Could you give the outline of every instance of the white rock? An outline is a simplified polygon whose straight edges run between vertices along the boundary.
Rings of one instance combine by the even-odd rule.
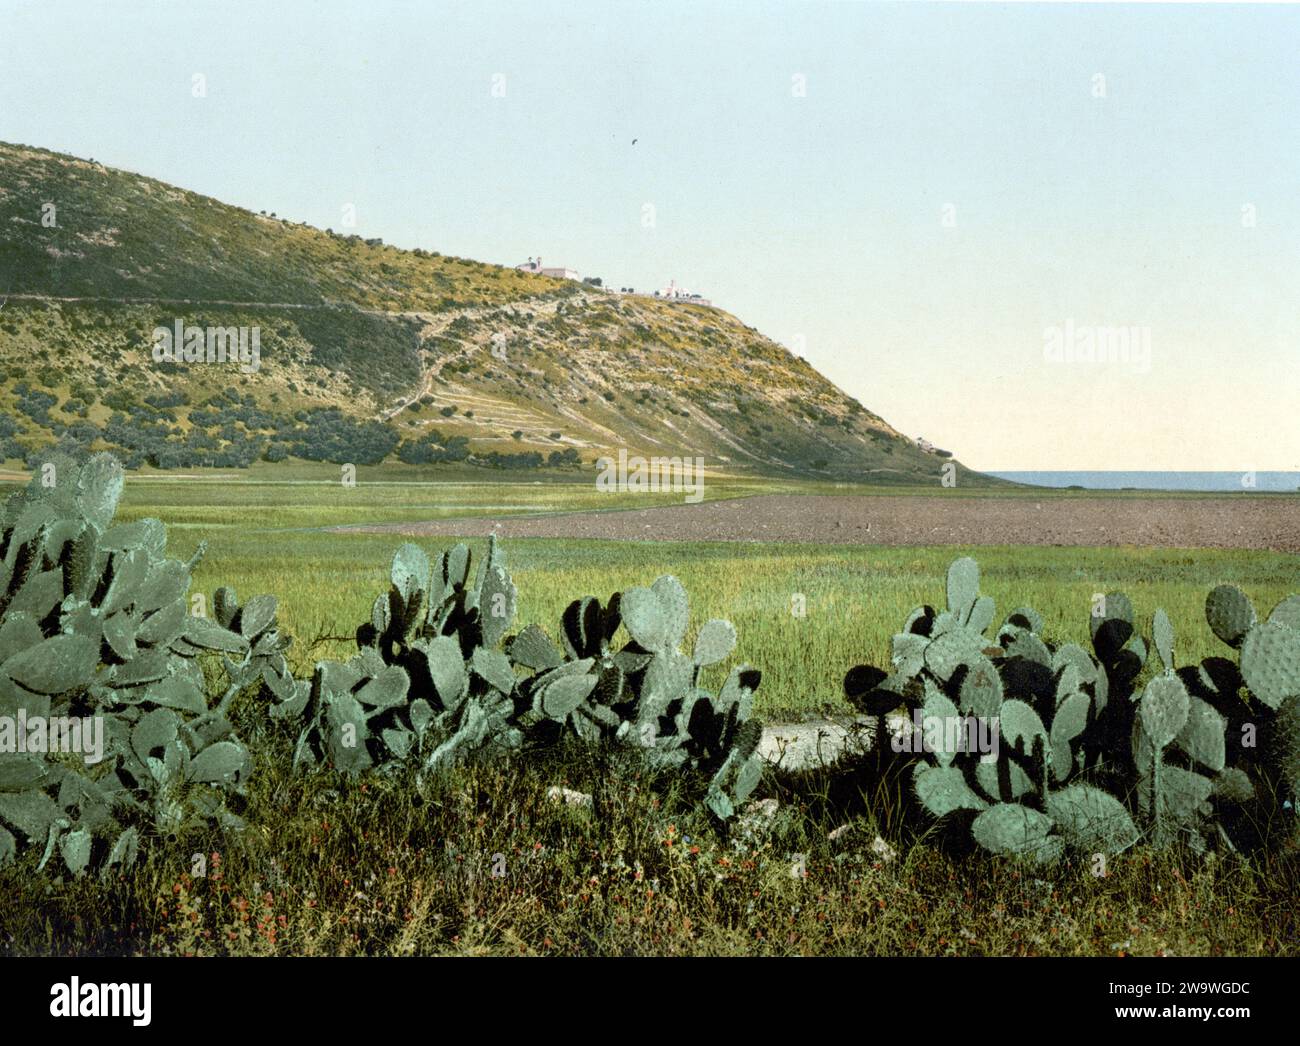
[[[769,820],[774,818],[779,808],[779,801],[773,797],[764,799],[752,801],[744,809],[742,817],[747,820]]]
[[[891,863],[897,858],[897,854],[893,847],[889,844],[881,837],[878,834],[870,846],[871,851],[878,856],[882,863],[887,864]]]
[[[774,797],[761,800],[753,800],[745,806],[738,816],[735,827],[735,841],[748,840],[752,842],[767,835],[772,828],[779,809],[779,802]]]
[[[561,803],[571,806],[590,808],[593,802],[592,795],[558,786],[551,786],[547,792],[547,797],[554,802]]]
[[[875,728],[875,719],[866,716],[855,719],[843,719],[839,721],[822,719],[790,724],[771,724],[765,727],[758,749],[760,755],[783,770],[794,771],[833,766],[851,750],[865,751],[870,749]]]

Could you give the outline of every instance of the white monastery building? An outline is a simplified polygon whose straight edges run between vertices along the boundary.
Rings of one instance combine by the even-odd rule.
[[[526,263],[515,266],[518,271],[541,275],[553,278],[571,279],[575,280],[579,279],[578,271],[565,267],[544,267],[539,255],[535,260],[530,257]]]
[[[702,305],[711,305],[711,301],[697,294],[690,293],[686,289],[679,286],[671,279],[668,286],[656,293],[656,297],[684,303]]]

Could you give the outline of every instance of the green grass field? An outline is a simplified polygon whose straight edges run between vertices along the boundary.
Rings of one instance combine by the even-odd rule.
[[[1265,853],[1197,859],[1185,851],[1135,850],[1112,857],[1104,877],[1078,859],[1044,870],[941,846],[902,798],[900,785],[862,771],[766,781],[759,794],[781,802],[776,822],[758,835],[719,836],[685,790],[687,780],[575,745],[537,758],[454,768],[424,797],[406,776],[349,781],[290,769],[294,729],[272,723],[248,694],[234,712],[256,755],[242,833],[192,824],[176,837],[154,839],[140,864],[112,878],[47,881],[30,873],[31,860],[0,869],[0,954],[369,955],[451,954],[696,955],[1280,955],[1296,951],[1295,858]],[[1180,663],[1223,652],[1204,621],[1203,597],[1218,582],[1238,583],[1264,611],[1300,585],[1296,556],[1256,552],[1038,547],[896,548],[783,544],[673,543],[517,539],[504,546],[521,596],[517,624],[540,622],[554,635],[563,606],[583,593],[606,595],[671,571],[684,581],[693,601],[692,631],[711,615],[731,618],[741,637],[736,655],[763,670],[757,712],[770,720],[847,707],[841,695],[842,674],[857,662],[887,663],[890,637],[919,602],[943,605],[945,568],[960,554],[975,554],[1001,617],[1027,603],[1046,616],[1048,638],[1086,642],[1093,594],[1118,589],[1130,594],[1147,631],[1151,612],[1163,605],[1175,623]],[[170,554],[186,559],[204,538],[210,543],[194,584],[209,595],[219,585],[276,594],[301,676],[315,659],[350,653],[350,635],[387,581],[398,536],[330,532],[337,524],[652,505],[654,495],[599,496],[585,483],[365,482],[350,491],[308,470],[238,479],[131,478],[117,520],[157,516],[167,524]],[[592,810],[558,805],[546,795],[555,783],[594,795]],[[776,485],[740,479],[710,489],[711,496],[744,496]],[[796,595],[807,603],[804,617],[791,612]],[[711,668],[711,686],[729,667]],[[431,553],[448,540],[422,542]]]
[[[1204,595],[1225,581],[1241,586],[1263,611],[1300,587],[1300,563],[1290,554],[1237,551],[1042,547],[863,547],[790,544],[675,543],[515,539],[503,545],[521,595],[517,625],[538,622],[555,636],[563,606],[584,594],[602,596],[673,572],[684,582],[692,598],[692,630],[714,615],[732,619],[741,637],[736,655],[764,672],[756,707],[769,719],[846,708],[840,691],[843,674],[856,663],[887,664],[890,638],[917,604],[943,605],[946,566],[959,555],[972,554],[982,566],[984,592],[997,600],[999,622],[1014,608],[1029,604],[1045,616],[1049,638],[1087,643],[1089,615],[1095,593],[1126,591],[1145,624],[1157,607],[1164,607],[1175,624],[1180,662],[1224,652],[1204,621]],[[386,584],[390,559],[401,536],[330,532],[337,525],[474,516],[623,508],[680,503],[680,494],[601,494],[587,482],[485,482],[476,476],[440,483],[413,483],[401,470],[384,470],[382,479],[343,489],[332,466],[304,466],[285,471],[259,470],[239,479],[134,477],[128,482],[118,520],[157,516],[167,524],[171,554],[187,557],[204,538],[210,547],[195,576],[197,591],[232,585],[242,598],[267,591],[280,599],[282,625],[296,637],[296,667],[351,651],[350,637]],[[709,498],[778,491],[896,493],[900,490],[731,478],[709,485]],[[422,539],[431,554],[452,539]],[[1076,496],[1033,490],[1036,498]],[[806,613],[796,616],[800,596]]]
[[[1297,862],[1267,855],[1197,860],[1184,851],[1137,850],[1111,857],[1103,877],[1082,859],[1041,870],[989,855],[946,851],[931,836],[891,822],[887,806],[829,802],[813,788],[800,795],[778,790],[783,811],[766,832],[723,840],[680,793],[680,775],[647,775],[576,748],[547,761],[466,766],[446,775],[425,802],[407,776],[345,784],[325,775],[288,772],[291,737],[264,737],[248,810],[252,828],[235,836],[197,829],[154,844],[135,867],[114,877],[48,882],[18,864],[0,868],[0,955],[572,955],[577,956],[718,955],[1039,955],[1294,955],[1297,947]],[[546,798],[553,782],[594,794],[599,810],[563,806]],[[870,849],[879,831],[894,854]],[[827,837],[833,825],[847,826],[835,842]]]

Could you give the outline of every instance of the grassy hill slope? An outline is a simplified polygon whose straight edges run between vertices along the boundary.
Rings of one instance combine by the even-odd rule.
[[[590,462],[606,452],[703,456],[711,469],[891,482],[936,482],[943,465],[789,352],[722,310],[613,292],[421,250],[407,251],[250,212],[158,181],[45,150],[0,143],[0,331],[0,457],[23,457],[54,441],[120,449],[136,466],[238,465],[259,456],[359,462],[400,455],[407,461]],[[256,327],[260,332],[260,367],[249,375],[231,363],[157,363],[151,356],[151,331],[179,320],[187,326]],[[963,484],[992,482],[957,466]]]

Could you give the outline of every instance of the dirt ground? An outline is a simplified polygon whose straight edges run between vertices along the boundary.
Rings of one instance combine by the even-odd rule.
[[[893,545],[1032,545],[1232,548],[1300,553],[1300,498],[1281,497],[1131,498],[952,498],[913,496],[764,495],[747,498],[624,511],[584,512],[522,517],[487,517],[335,528],[420,536],[547,537],[671,541],[755,541]]]

